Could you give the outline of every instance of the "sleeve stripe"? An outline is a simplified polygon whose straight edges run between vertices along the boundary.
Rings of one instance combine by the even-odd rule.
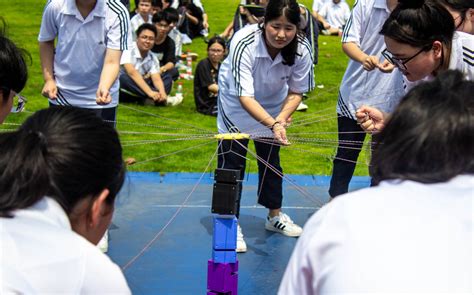
[[[306,47],[310,54],[311,58],[311,70],[309,71],[308,80],[308,91],[310,91],[314,89],[315,88],[314,75],[314,62],[312,54],[312,48],[309,43],[309,42],[306,37],[302,36],[298,36],[298,40],[299,42],[302,46]]]
[[[233,54],[232,59],[232,74],[233,72],[235,86],[239,96],[241,96],[242,92],[242,88],[240,84],[240,72],[238,69],[241,62],[242,54],[245,48],[246,48],[255,41],[255,31],[252,31],[250,34],[239,41],[238,42],[235,48],[236,48]]]
[[[353,13],[354,9],[358,3],[360,1],[356,0],[352,8],[350,17],[344,29],[342,38],[342,42],[346,42],[346,40],[348,37],[349,32],[353,22]]]
[[[129,32],[128,19],[127,14],[125,8],[121,6],[114,0],[109,0],[108,2],[107,0],[107,5],[112,11],[116,13],[119,19],[120,23],[120,50],[122,51],[127,49],[128,47],[128,30]]]

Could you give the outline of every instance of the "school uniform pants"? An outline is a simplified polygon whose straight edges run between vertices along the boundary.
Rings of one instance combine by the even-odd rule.
[[[109,125],[115,129],[116,125],[117,107],[113,107],[109,108],[105,108],[93,109],[83,108],[81,109],[86,110],[94,114],[99,117],[106,122],[107,125]],[[49,107],[54,108],[58,108],[67,107],[60,105],[56,105],[49,103]],[[77,108],[79,107],[72,106],[72,107]],[[71,106],[66,106],[69,107]]]
[[[338,114],[338,146],[336,156],[333,161],[333,169],[330,183],[329,194],[332,198],[348,192],[348,188],[355,169],[357,160],[363,145],[366,134],[357,122],[356,120]]]
[[[256,154],[277,170],[278,174],[274,172],[263,163],[258,160],[258,189],[257,193],[258,199],[258,203],[269,209],[278,209],[282,207],[282,176],[282,169],[280,165],[280,159],[279,154],[280,146],[254,141]],[[250,140],[224,140],[219,142],[218,168],[231,169],[240,171],[240,180],[244,179],[247,152],[246,148]],[[240,207],[240,201],[242,190],[242,182],[239,182],[239,194],[237,202],[237,212],[236,216],[239,217]],[[274,141],[273,139],[267,138],[262,140]]]
[[[161,76],[164,86],[166,94],[167,94],[168,96],[171,91],[173,83],[173,81],[176,81],[179,77],[179,72],[176,67],[172,68],[172,69],[161,74]]]

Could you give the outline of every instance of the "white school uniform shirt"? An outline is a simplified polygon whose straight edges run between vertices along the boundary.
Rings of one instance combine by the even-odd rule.
[[[347,3],[343,2],[342,1],[336,4],[331,1],[324,4],[321,9],[318,13],[325,18],[327,22],[332,26],[330,27],[338,28],[342,28],[346,23],[350,16],[351,11]]]
[[[361,190],[338,197],[325,206],[312,216],[306,224],[302,235],[298,240],[289,262],[279,289],[279,294],[285,295],[328,294],[473,294],[473,274],[474,175],[460,175],[444,183],[426,184],[410,181],[384,181],[378,186]]]
[[[117,106],[118,100],[119,80],[115,81],[110,90],[112,101],[109,105],[97,105],[96,100],[96,94],[107,48],[122,51],[127,49],[131,43],[131,36],[129,14],[125,7],[117,0],[98,0],[94,8],[86,19],[82,17],[77,8],[74,0],[51,0],[45,5],[38,41],[42,42],[54,40],[57,36],[56,47],[54,57],[54,74],[58,90],[58,98],[49,102],[56,105],[70,105],[83,108],[109,108]]]
[[[322,9],[322,8],[324,4],[328,3],[332,3],[332,0],[315,0],[313,1],[312,10],[318,12]],[[340,1],[343,2],[345,2],[345,0]]]
[[[58,203],[51,198],[45,197],[29,208],[13,211],[14,218],[0,218],[0,235],[1,239],[0,266],[0,294],[6,294],[131,294],[123,274],[118,266],[114,263],[94,245],[73,231],[67,215]]]
[[[266,48],[263,32],[257,23],[243,28],[236,33],[231,42],[229,54],[219,69],[218,124],[219,133],[237,132],[248,133],[255,136],[272,137],[273,135],[271,131],[253,118],[242,106],[239,99],[240,96],[246,96],[253,97],[272,117],[276,117],[281,111],[282,105],[286,98],[289,90],[296,93],[303,93],[312,90],[314,86],[313,67],[311,48],[306,38],[298,36],[298,47],[294,65],[290,66],[284,65],[282,57],[280,53],[272,60]]]
[[[132,36],[132,40],[135,41],[136,41],[137,37],[136,32],[137,30],[142,24],[147,23],[152,24],[152,17],[153,17],[150,13],[148,16],[148,21],[145,22],[145,21],[142,16],[138,13],[132,17],[130,21]]]
[[[160,74],[160,63],[156,55],[150,51],[149,51],[147,55],[143,59],[136,44],[137,43],[133,43],[131,49],[124,51],[122,55],[120,63],[121,65],[128,64],[132,64],[134,67],[142,76],[146,74]]]
[[[449,61],[449,69],[454,70],[458,70],[462,72],[465,79],[470,81],[474,81],[474,35],[469,34],[464,32],[456,31],[453,36],[452,43],[450,60]],[[431,75],[419,81],[410,82],[404,77],[405,91],[408,92],[412,88],[417,85],[425,81],[429,81],[435,78]]]
[[[350,59],[341,83],[338,98],[337,113],[341,115],[355,120],[355,113],[357,109],[363,105],[369,105],[374,106],[386,112],[392,112],[404,94],[403,77],[397,68],[391,73],[383,73],[377,69],[370,71],[364,70],[362,64]],[[382,62],[383,60],[381,53],[386,48],[383,36],[378,34],[390,13],[385,0],[359,0],[355,4],[342,36],[342,43],[353,42],[364,52],[369,55],[378,56]]]

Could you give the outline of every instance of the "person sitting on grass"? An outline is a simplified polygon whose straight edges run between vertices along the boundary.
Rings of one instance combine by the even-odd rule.
[[[172,28],[172,22],[169,13],[165,13],[162,11],[154,15],[152,20],[157,30],[157,34],[154,45],[151,50],[152,52],[156,54],[160,63],[160,71],[167,95],[171,92],[173,81],[177,80],[179,76],[179,72],[175,66],[176,62],[176,57],[175,55],[176,51],[174,42],[168,35]]]
[[[154,43],[157,32],[155,25],[145,23],[141,25],[138,29],[136,33],[138,37],[131,49],[124,52],[120,62],[122,66],[120,78],[120,97],[121,101],[137,100],[141,103],[146,103],[146,99],[155,104],[162,104],[167,102],[167,97],[163,83],[160,74],[160,64],[156,56],[150,51]]]
[[[326,20],[327,24],[329,24],[329,28],[321,31],[325,35],[331,35],[342,36],[342,32],[344,27],[350,16],[350,10],[349,6],[346,2],[339,0],[332,0],[324,4],[319,12],[319,15]]]
[[[208,57],[200,61],[197,66],[195,71],[194,86],[194,97],[197,111],[203,114],[208,115],[217,116],[217,97],[219,88],[218,85],[218,72],[222,61],[224,57],[226,48],[224,39],[218,36],[215,36],[210,39],[208,43]]]
[[[136,11],[137,13],[131,18],[130,22],[132,33],[133,41],[136,41],[137,37],[136,32],[139,26],[145,23],[153,24],[152,23],[152,0],[138,0],[137,3]]]
[[[125,177],[125,166],[122,159],[122,150],[116,130],[93,113],[79,108],[66,107],[44,109],[32,115],[15,132],[0,133],[0,232],[1,250],[4,255],[0,255],[0,294],[98,294],[131,294],[126,280],[119,267],[96,246],[110,224],[113,216],[115,199],[123,184]]]

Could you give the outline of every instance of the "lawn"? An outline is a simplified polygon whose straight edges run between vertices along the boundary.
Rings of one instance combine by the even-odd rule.
[[[133,171],[186,172],[203,172],[209,164],[212,170],[216,165],[214,156],[218,142],[212,137],[216,130],[215,118],[199,114],[195,110],[191,80],[183,80],[185,102],[175,107],[140,106],[135,104],[120,104],[118,113],[117,126],[124,149],[124,156],[137,158],[137,164],[128,167]],[[337,133],[335,108],[338,88],[347,63],[347,58],[341,50],[339,37],[319,36],[319,63],[315,68],[316,85],[320,87],[309,93],[306,102],[309,108],[306,112],[296,112],[293,117],[294,125],[287,130],[292,145],[282,149],[281,155],[284,172],[294,174],[307,174],[330,175],[333,157],[337,146]],[[7,23],[9,36],[21,47],[25,49],[31,54],[32,62],[29,68],[29,81],[23,93],[28,99],[27,110],[20,114],[10,115],[2,129],[13,129],[34,111],[47,107],[47,100],[40,95],[43,82],[40,67],[37,38],[43,8],[45,1],[32,0],[16,1],[0,0],[0,14]],[[232,18],[239,0],[202,0],[210,20],[211,35],[221,32]],[[198,53],[200,59],[206,55],[206,45],[202,39],[195,39],[192,44],[182,49]],[[356,175],[367,175],[367,157],[364,151],[356,170]],[[256,171],[256,161],[249,161],[249,171]],[[313,1],[305,0],[302,3],[310,7]]]

